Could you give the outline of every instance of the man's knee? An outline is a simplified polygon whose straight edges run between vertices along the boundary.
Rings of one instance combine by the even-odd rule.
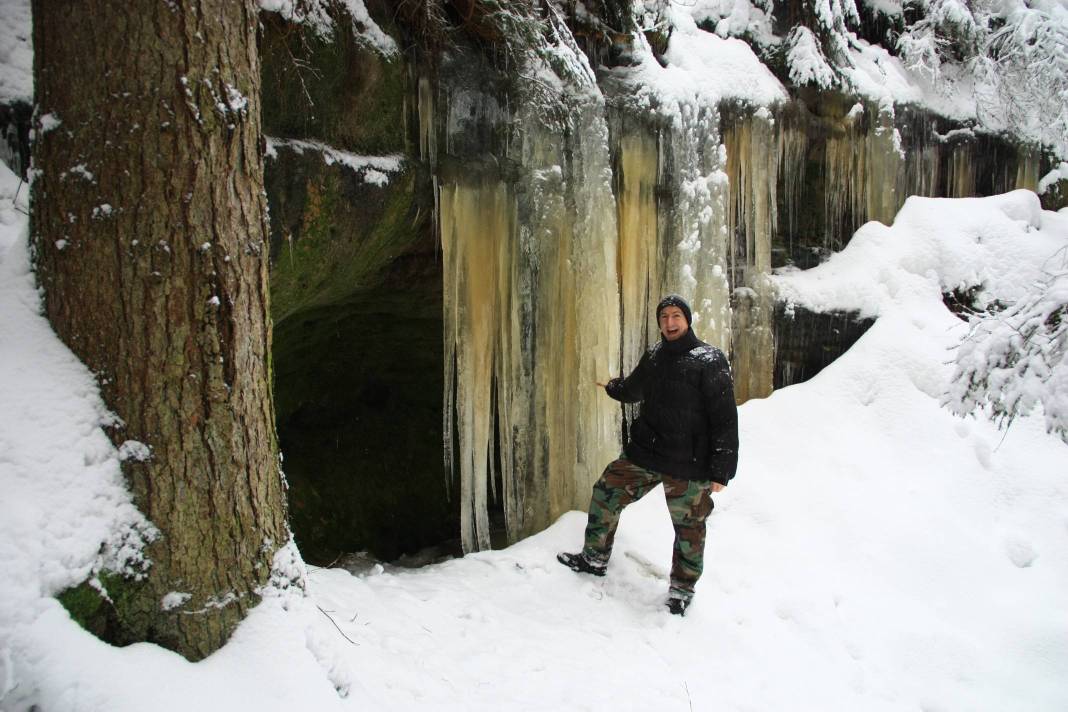
[[[685,527],[675,526],[676,549],[680,557],[688,561],[699,561],[703,559],[706,536],[706,528],[702,522],[693,526]]]
[[[678,528],[689,529],[700,526],[703,532],[703,524],[712,511],[714,506],[711,496],[711,483],[694,481],[687,482],[676,480],[673,484],[676,492],[668,494],[668,508],[674,525]],[[669,487],[666,481],[665,488]]]
[[[647,471],[625,458],[621,458],[609,463],[594,486],[594,491],[600,490],[604,492],[622,496],[627,502],[639,499],[648,491],[659,482],[659,478],[654,474]]]

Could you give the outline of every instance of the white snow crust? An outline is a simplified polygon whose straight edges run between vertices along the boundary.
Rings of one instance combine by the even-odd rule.
[[[685,114],[696,113],[703,107],[714,110],[724,101],[735,101],[756,108],[772,106],[788,100],[787,90],[760,60],[748,44],[736,38],[726,38],[700,29],[692,16],[673,4],[668,10],[668,20],[673,28],[664,58],[666,66],[660,65],[643,35],[636,35],[632,59],[636,65],[607,71],[606,76],[630,87],[634,101],[654,109],[680,125]]]
[[[32,74],[33,57],[32,38],[31,8],[29,0],[4,0],[0,5],[0,103],[11,103],[17,101],[28,103],[32,102],[33,93]]]
[[[29,263],[27,232],[28,188],[0,162],[0,492],[0,658],[0,709],[26,709],[12,704],[33,681],[22,676],[27,667],[42,664],[43,649],[22,647],[28,633],[32,638],[42,616],[62,610],[50,595],[108,570],[138,571],[141,543],[152,530],[132,504],[119,469],[119,455],[100,427],[115,421],[100,399],[93,376],[59,341],[43,316]],[[49,708],[73,708],[70,703]]]
[[[382,156],[366,156],[337,149],[321,142],[267,137],[266,159],[277,159],[277,148],[288,148],[300,154],[309,151],[320,152],[326,165],[341,164],[360,175],[365,182],[381,187],[387,186],[391,174],[401,171],[405,157],[399,153]]]

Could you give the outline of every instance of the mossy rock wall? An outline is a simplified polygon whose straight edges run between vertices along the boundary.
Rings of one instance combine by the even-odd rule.
[[[263,17],[264,126],[273,148],[265,170],[271,223],[271,284],[274,325],[274,378],[278,431],[289,489],[291,526],[304,557],[314,563],[330,563],[341,553],[365,551],[388,560],[458,536],[458,503],[449,498],[442,455],[442,280],[440,260],[434,237],[432,184],[425,166],[411,156],[405,97],[412,95],[408,67],[400,56],[388,60],[357,43],[343,30],[331,42],[266,12]],[[400,160],[399,170],[370,173],[337,160],[333,150],[360,156],[392,156]]]
[[[260,46],[262,61],[264,132],[271,136],[291,138],[314,138],[337,148],[346,148],[370,155],[393,153],[404,150],[406,139],[405,108],[407,66],[402,57],[385,58],[360,43],[349,29],[351,20],[341,12],[335,19],[335,32],[324,38],[308,27],[287,22],[277,13],[261,13],[262,32]]]

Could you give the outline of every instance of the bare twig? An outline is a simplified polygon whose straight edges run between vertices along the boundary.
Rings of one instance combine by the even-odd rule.
[[[315,606],[328,618],[341,635],[343,637],[349,642],[354,645],[359,646],[359,643],[355,642],[344,633],[337,624],[331,616],[323,609],[319,605]]]
[[[24,182],[20,176],[19,184],[16,190],[16,192],[12,200],[12,205],[14,209],[18,212],[23,214],[29,216],[29,210],[24,210],[18,207],[17,202],[18,196],[22,186]]]

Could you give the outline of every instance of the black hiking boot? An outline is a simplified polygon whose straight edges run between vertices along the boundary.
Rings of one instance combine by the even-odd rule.
[[[684,616],[687,609],[690,603],[690,599],[677,598],[673,597],[669,598],[666,605],[670,613],[675,615]]]
[[[581,573],[588,573],[595,576],[603,577],[606,573],[607,564],[597,563],[587,558],[585,554],[581,553],[574,554],[570,553],[560,553],[556,555],[558,561],[572,570]]]

